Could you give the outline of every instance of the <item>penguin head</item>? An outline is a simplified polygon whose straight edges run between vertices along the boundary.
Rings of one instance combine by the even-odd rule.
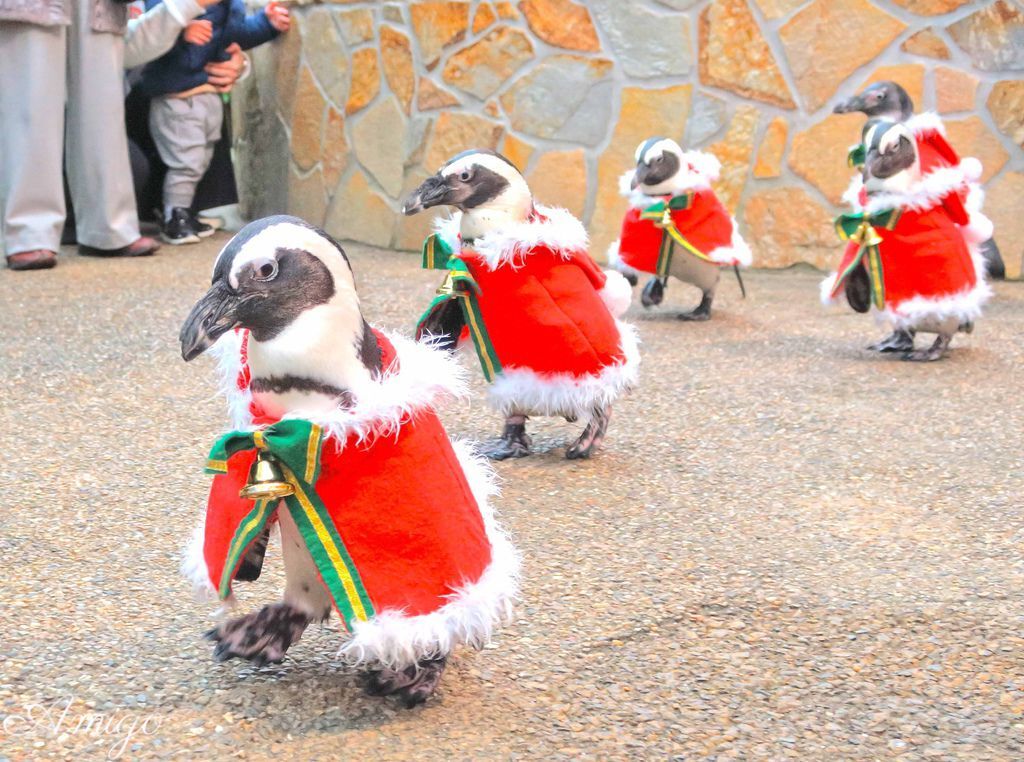
[[[909,129],[901,123],[883,119],[873,119],[866,124],[861,138],[866,148],[866,156],[864,168],[864,179],[869,191],[902,189],[919,178],[919,158],[915,139]]]
[[[684,153],[681,147],[673,140],[667,138],[655,137],[642,142],[637,148],[635,154],[636,168],[631,181],[631,188],[638,189],[649,196],[671,194],[681,183],[680,177],[691,169],[684,160]]]
[[[404,214],[413,215],[432,207],[444,205],[454,207],[463,213],[463,236],[476,237],[502,225],[525,221],[533,211],[533,197],[528,185],[519,170],[505,157],[493,151],[477,149],[463,152],[446,162],[436,174],[428,178],[406,198],[402,208]]]
[[[319,308],[362,321],[351,268],[343,249],[326,233],[295,217],[280,215],[252,221],[230,240],[216,259],[210,290],[193,307],[180,332],[181,353],[184,361],[190,361],[210,348],[221,335],[235,328],[246,328],[256,342],[270,342],[305,315]]]
[[[873,118],[884,118],[893,121],[905,121],[913,116],[914,104],[906,90],[897,83],[890,81],[883,81],[871,85],[862,92],[835,106],[834,113],[841,114],[859,112]]]

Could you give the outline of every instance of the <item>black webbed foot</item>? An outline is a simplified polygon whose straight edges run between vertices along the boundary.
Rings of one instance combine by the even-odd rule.
[[[447,656],[433,659],[426,659],[401,670],[379,669],[368,673],[364,687],[365,692],[372,696],[381,696],[396,695],[407,708],[412,708],[427,701],[435,692],[446,667]]]
[[[637,287],[639,280],[638,275],[632,271],[627,272],[623,272],[621,273],[630,285],[632,287]]]
[[[485,456],[493,460],[501,460],[525,457],[531,455],[532,439],[526,432],[525,422],[507,422],[500,439],[496,444],[484,451]]]
[[[712,295],[708,293],[703,293],[701,302],[695,309],[690,312],[678,315],[678,319],[691,322],[704,321],[710,320],[711,316],[711,307],[713,299]]]
[[[213,653],[215,661],[221,662],[236,658],[248,659],[259,666],[281,662],[289,646],[299,639],[310,622],[310,617],[284,602],[263,607],[260,611],[227,621],[205,634],[206,638],[217,643]]]
[[[581,459],[586,459],[599,449],[604,440],[611,417],[611,407],[603,408],[596,408],[592,413],[591,419],[580,436],[566,451],[566,458],[570,460]]]
[[[914,349],[914,343],[915,335],[913,331],[898,329],[891,334],[880,341],[867,347],[868,350],[884,353],[912,352]]]
[[[656,277],[649,280],[645,285],[641,294],[641,303],[643,307],[648,308],[661,304],[664,298],[665,285],[661,279]]]
[[[953,337],[940,334],[929,349],[911,351],[905,354],[902,359],[914,362],[931,362],[939,360],[944,357]]]

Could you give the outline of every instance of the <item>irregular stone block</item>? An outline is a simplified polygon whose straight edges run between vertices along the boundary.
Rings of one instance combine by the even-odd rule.
[[[930,16],[940,15],[951,12],[972,1],[973,0],[891,0],[894,4],[902,7],[916,14]]]
[[[587,196],[587,172],[585,152],[581,149],[566,151],[549,151],[539,157],[532,171],[527,179],[536,200],[543,204],[567,209],[578,218],[582,217]]]
[[[292,119],[290,153],[300,170],[307,171],[320,161],[323,119],[326,103],[308,66],[303,66],[299,75]]]
[[[269,80],[250,79],[237,85],[233,105],[240,131],[236,151],[235,169],[237,173],[241,212],[248,220],[283,213],[287,208],[287,187],[289,167],[289,137],[284,126],[273,109],[269,109],[262,103],[259,88],[269,84]]]
[[[499,18],[503,20],[517,20],[520,18],[519,14],[514,7],[512,3],[507,1],[496,2],[496,8]]]
[[[504,140],[501,151],[502,155],[507,159],[522,172],[525,172],[529,161],[534,151],[533,146],[510,133],[507,133]]]
[[[301,177],[294,168],[289,173],[287,212],[321,228],[325,218],[327,206],[327,200],[323,176],[319,168]]]
[[[810,128],[794,135],[788,162],[790,167],[800,176],[816,187],[834,204],[839,205],[855,171],[848,166],[847,157],[849,148],[860,141],[862,129],[866,118],[860,114],[839,115],[830,115]]]
[[[469,25],[469,2],[440,2],[431,0],[426,2],[416,2],[409,6],[413,28],[417,37],[424,64],[428,70],[432,70],[438,63],[442,50],[446,47],[464,39]]]
[[[870,85],[878,82],[889,81],[895,82],[904,88],[914,103],[916,110],[921,111],[924,98],[924,87],[925,69],[923,65],[917,64],[898,64],[877,68],[868,79],[864,80],[856,91],[860,92]]]
[[[327,188],[334,189],[337,185],[348,164],[350,149],[344,132],[344,117],[338,110],[332,107],[328,107],[324,129],[323,147],[321,157],[324,182]]]
[[[1005,0],[998,1],[949,26],[947,30],[957,44],[970,55],[974,66],[984,71],[1024,70],[1024,12]]]
[[[1017,80],[996,82],[986,102],[999,130],[1024,148],[1024,82]]]
[[[757,159],[753,172],[755,178],[772,178],[781,176],[782,166],[782,161],[788,135],[788,125],[784,117],[777,117],[770,122],[757,154]]]
[[[373,190],[362,173],[357,169],[336,191],[327,211],[324,228],[327,233],[341,241],[354,241],[384,247],[391,245],[392,231],[396,214],[381,196]]]
[[[775,59],[752,14],[744,0],[716,0],[701,12],[699,27],[699,53],[700,79],[703,84],[720,87],[750,98],[787,108],[794,108],[795,104]]]
[[[472,25],[472,30],[473,34],[478,34],[491,25],[497,18],[496,14],[493,7],[488,1],[479,6],[474,17]]]
[[[399,31],[383,25],[380,29],[380,47],[384,73],[390,88],[399,99],[406,114],[410,113],[415,87],[415,68],[409,38]]]
[[[484,100],[497,91],[520,67],[533,58],[533,46],[526,34],[516,28],[502,27],[491,32],[479,41],[453,54],[448,60],[443,71],[443,79],[449,84]]]
[[[570,0],[522,0],[519,5],[530,27],[538,37],[549,44],[566,49],[590,52],[600,51],[600,43],[589,12],[585,6]]]
[[[999,172],[1009,159],[1008,154],[997,137],[991,133],[982,120],[977,115],[961,120],[945,122],[947,139],[962,157],[972,156],[980,160],[983,166],[982,183],[987,182]]]
[[[735,213],[747,181],[754,149],[754,139],[760,117],[760,111],[756,107],[743,105],[737,108],[725,137],[720,141],[708,147],[707,150],[718,158],[722,166],[720,178],[715,186],[717,194],[722,202],[731,212]]]
[[[513,129],[536,136],[594,145],[604,139],[611,114],[611,80],[612,62],[602,59],[590,59],[567,54],[548,57],[537,67],[517,81],[500,99]]]
[[[335,17],[343,39],[350,46],[354,47],[373,39],[374,35],[372,12],[368,9],[354,9],[356,10],[335,11]],[[314,11],[309,15],[312,24],[312,15],[318,11]]]
[[[827,271],[838,265],[844,247],[835,234],[832,213],[799,186],[765,190],[750,195],[744,209],[743,219],[745,236],[754,248],[755,264],[759,267],[784,267],[800,262],[806,262]]]
[[[723,130],[728,120],[728,105],[725,100],[709,93],[700,93],[694,97],[692,109],[687,124],[687,129],[685,137],[685,147],[690,148],[697,147],[715,136]]]
[[[353,149],[360,163],[392,199],[401,194],[404,172],[404,143],[406,128],[405,119],[396,99],[388,96],[370,107],[352,128]]]
[[[971,111],[975,109],[977,88],[980,80],[971,74],[956,69],[940,66],[934,72],[937,110],[941,113],[946,113],[962,111]]]
[[[608,245],[619,235],[622,219],[626,209],[626,201],[618,194],[618,180],[621,174],[635,166],[634,152],[638,144],[651,136],[660,135],[679,140],[685,131],[692,93],[692,84],[682,84],[671,87],[654,89],[626,87],[622,90],[620,110],[610,143],[599,159],[595,206],[589,225],[592,243],[591,252],[597,258],[603,261]]]
[[[984,211],[991,218],[995,225],[994,237],[1001,251],[1006,267],[1006,274],[1008,278],[1018,279],[1022,277],[1022,264],[1024,264],[1024,216],[1021,212],[1021,200],[1024,196],[1024,172],[1012,171],[1006,173],[988,187]]]
[[[663,76],[681,76],[689,73],[692,56],[688,18],[683,14],[659,15],[635,2],[623,2],[619,0],[589,0],[588,5],[602,27],[619,66],[630,76],[644,78]]]
[[[421,111],[440,109],[459,105],[459,100],[453,95],[425,77],[421,77],[419,81],[417,99],[417,108]]]
[[[505,130],[501,124],[473,114],[454,112],[443,112],[438,117],[433,127],[423,161],[424,167],[431,172],[437,171],[448,159],[465,150],[472,149],[496,149]]]
[[[350,115],[364,108],[376,97],[380,90],[380,74],[378,63],[377,51],[372,48],[363,48],[355,52],[352,56],[352,71],[350,93],[345,108],[345,112]]]
[[[911,36],[902,44],[901,49],[906,52],[913,54],[941,60],[948,60],[951,56],[948,46],[936,33],[934,28],[928,28],[920,31]]]
[[[860,67],[876,58],[907,26],[903,23],[864,0],[817,0],[799,12],[781,28],[779,35],[798,89],[808,111],[816,111],[835,95],[837,88]]]
[[[344,50],[337,30],[331,20],[331,13],[325,8],[312,9],[306,18],[303,48],[305,59],[325,93],[332,103],[340,107],[344,105],[348,97],[348,57]]]
[[[772,20],[779,19],[795,10],[805,3],[807,0],[754,0],[767,19]]]

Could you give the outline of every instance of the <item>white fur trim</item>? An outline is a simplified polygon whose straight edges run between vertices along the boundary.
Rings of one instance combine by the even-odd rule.
[[[241,350],[244,334],[241,330],[233,330],[221,336],[209,351],[215,358],[220,381],[219,391],[227,400],[230,424],[234,429],[251,426],[250,405],[253,398],[249,387],[238,389],[238,377],[242,368],[241,357]]]
[[[616,321],[625,358],[624,362],[608,366],[596,374],[578,376],[570,373],[558,374],[542,374],[527,368],[504,369],[489,386],[488,400],[492,407],[504,415],[518,414],[574,417],[585,422],[589,421],[593,408],[607,406],[637,382],[640,358],[637,331],[632,325]]]
[[[351,636],[341,648],[340,655],[347,663],[355,665],[375,664],[394,669],[402,669],[422,659],[446,655],[461,643],[480,649],[490,641],[496,628],[511,621],[519,586],[520,559],[510,540],[497,522],[490,500],[497,493],[492,470],[465,442],[453,441],[455,451],[479,507],[491,548],[491,562],[477,581],[463,586],[449,596],[449,602],[429,615],[407,616],[397,610],[384,610],[368,621],[354,623]]]
[[[961,159],[959,166],[962,170],[967,181],[971,183],[976,183],[980,181],[983,173],[983,165],[976,157],[965,157]]]
[[[632,288],[626,279],[620,272],[613,270],[604,270],[607,280],[599,294],[614,318],[618,318],[628,310],[632,299]]]
[[[621,258],[619,249],[620,241],[617,239],[610,245],[606,252],[607,262],[609,267],[625,276],[630,276],[639,277],[639,271],[624,262]]]
[[[928,133],[935,132],[943,136],[946,135],[945,127],[940,116],[934,112],[925,112],[913,116],[904,123],[907,128],[916,136],[922,136]]]
[[[862,205],[860,201],[860,193],[864,186],[863,178],[861,174],[855,174],[851,179],[850,183],[847,188],[842,197],[842,201],[858,211],[862,209]]]
[[[837,304],[839,300],[830,296],[838,276],[838,272],[834,272],[821,281],[820,286],[820,298],[822,305],[827,306]]]
[[[372,436],[391,434],[420,410],[430,408],[445,397],[462,397],[467,394],[466,371],[447,353],[397,334],[385,334],[395,349],[399,368],[397,372],[387,372],[362,388],[353,390],[355,401],[351,407],[338,408],[330,413],[303,417],[323,427],[339,447],[354,433],[361,442]],[[248,390],[238,390],[236,380],[241,366],[237,339],[231,339],[221,348],[218,343],[224,387],[232,414],[232,427],[248,431],[254,428],[248,406],[251,395]]]
[[[978,184],[971,184],[964,206],[969,216],[969,224],[962,228],[966,239],[970,243],[982,243],[992,238],[994,231],[994,223],[981,211],[984,205],[985,191]]]
[[[929,173],[904,192],[876,193],[869,197],[865,210],[868,215],[891,209],[899,209],[913,211],[925,211],[941,204],[944,198],[950,194],[967,189],[970,182],[962,164],[955,167],[940,168]]]
[[[536,204],[535,209],[542,218],[512,224],[478,238],[473,243],[473,249],[480,254],[492,270],[507,264],[515,266],[534,248],[544,246],[568,258],[573,252],[587,249],[589,241],[585,228],[571,213],[564,209]],[[458,234],[461,224],[461,212],[456,212],[452,217],[435,220],[435,229],[457,254],[461,249]]]
[[[739,232],[736,222],[732,218],[733,231],[731,245],[717,248],[708,253],[708,257],[713,261],[720,264],[729,265],[736,263],[744,267],[749,267],[752,263],[752,251]]]
[[[210,578],[209,571],[204,557],[205,515],[205,510],[198,525],[194,530],[189,542],[183,550],[179,568],[181,573],[192,583],[197,599],[204,601],[217,601],[217,591]]]

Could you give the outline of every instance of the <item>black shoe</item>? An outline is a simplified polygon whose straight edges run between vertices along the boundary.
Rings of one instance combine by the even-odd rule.
[[[164,221],[160,237],[166,242],[173,245],[190,244],[199,243],[200,238],[198,233],[193,225],[191,213],[188,209],[177,207],[172,209],[170,218]]]
[[[215,232],[215,228],[207,223],[202,222],[196,214],[190,211],[189,213],[192,226],[196,234],[200,238],[206,238],[213,235]]]

